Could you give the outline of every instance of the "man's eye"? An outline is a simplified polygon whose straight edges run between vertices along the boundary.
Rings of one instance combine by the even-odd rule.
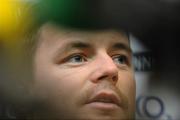
[[[83,55],[72,55],[74,56],[70,56],[67,61],[68,62],[75,63],[79,63],[86,62],[87,61]]]
[[[114,57],[113,56],[113,61],[117,64],[128,64],[128,58],[124,55],[119,55]]]

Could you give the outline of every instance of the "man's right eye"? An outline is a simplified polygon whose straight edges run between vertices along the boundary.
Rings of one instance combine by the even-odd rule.
[[[78,54],[74,55],[73,55],[69,57],[68,56],[67,62],[74,63],[82,63],[87,61],[86,57],[82,55]]]

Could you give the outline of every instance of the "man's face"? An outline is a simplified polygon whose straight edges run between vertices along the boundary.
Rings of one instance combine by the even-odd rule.
[[[115,119],[131,119],[134,117],[135,97],[135,83],[131,60],[131,52],[127,36],[121,32],[113,31],[114,30],[88,32],[58,29],[50,25],[46,25],[40,30],[39,44],[35,56],[34,72],[35,76],[34,87],[36,94],[43,103],[47,106],[49,113],[46,117],[50,116],[51,117],[67,119],[86,119],[91,120],[98,119],[106,119],[110,120]]]

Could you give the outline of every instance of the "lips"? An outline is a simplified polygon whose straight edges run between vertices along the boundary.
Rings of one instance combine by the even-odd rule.
[[[107,108],[111,106],[112,108],[112,105],[118,107],[120,107],[120,98],[113,92],[109,92],[105,91],[107,92],[100,92],[94,95],[89,99],[88,104],[93,104],[93,103],[97,105],[97,104],[101,104],[101,107],[106,107]]]

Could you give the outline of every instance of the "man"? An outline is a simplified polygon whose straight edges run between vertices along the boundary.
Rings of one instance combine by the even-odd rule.
[[[39,29],[37,38],[38,42],[35,51],[33,61],[33,67],[34,77],[32,94],[36,97],[42,108],[34,111],[34,112],[30,117],[37,119],[41,118],[45,119],[70,119],[77,120],[75,119],[98,120],[117,120],[134,119],[135,107],[135,88],[134,73],[131,58],[131,51],[127,35],[123,32],[110,29],[106,30],[80,30],[58,27],[51,23],[46,23]]]

